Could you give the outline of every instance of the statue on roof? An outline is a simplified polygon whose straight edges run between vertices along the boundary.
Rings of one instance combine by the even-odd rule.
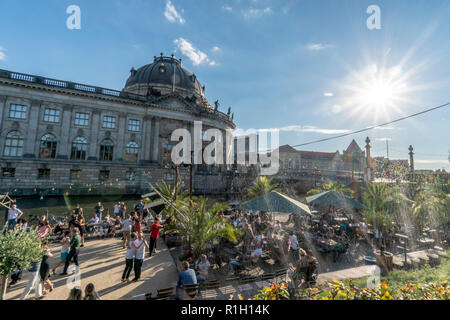
[[[231,107],[229,107],[228,110],[227,115],[230,116],[231,112]]]
[[[220,105],[219,100],[216,100],[214,103],[215,106],[214,111],[218,111],[218,109]]]

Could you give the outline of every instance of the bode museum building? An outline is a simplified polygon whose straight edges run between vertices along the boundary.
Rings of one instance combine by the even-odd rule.
[[[149,191],[147,182],[155,183],[161,179],[174,182],[175,171],[170,160],[171,149],[178,143],[169,140],[174,129],[187,128],[193,135],[194,121],[202,121],[203,130],[211,128],[219,129],[225,137],[225,130],[235,128],[230,110],[225,114],[218,110],[218,102],[213,108],[205,98],[205,87],[200,84],[195,75],[184,69],[180,60],[162,55],[154,58],[154,62],[136,70],[133,68],[122,92],[89,85],[2,70],[0,70],[0,192],[17,195],[105,194],[131,194]],[[193,165],[193,189],[200,193],[214,193],[226,190],[232,178],[224,165],[217,166]],[[178,179],[189,185],[189,166],[180,166]]]

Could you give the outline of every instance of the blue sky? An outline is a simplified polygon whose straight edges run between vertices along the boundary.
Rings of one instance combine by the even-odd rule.
[[[162,52],[183,58],[184,67],[196,73],[201,83],[205,85],[207,98],[212,102],[219,98],[223,112],[230,106],[235,114],[235,121],[240,130],[280,128],[281,144],[300,144],[394,119],[445,103],[450,102],[450,1],[438,0],[339,0],[95,0],[52,0],[30,1],[0,0],[0,68],[122,90],[132,65],[137,68],[153,61],[153,56]],[[386,137],[389,141],[390,158],[407,158],[409,144],[415,147],[417,168],[450,168],[448,157],[450,146],[450,106],[385,128],[354,136],[362,148],[367,134],[372,138],[372,155],[386,155]],[[302,150],[333,151],[346,149],[353,136],[331,141],[305,146]],[[372,88],[386,74],[392,74],[389,84],[381,87],[389,90],[384,107],[372,105],[367,98],[379,95]],[[73,3],[81,8],[81,30],[70,30],[66,28],[67,7]],[[376,4],[381,8],[381,30],[369,30],[366,25],[368,6]]]

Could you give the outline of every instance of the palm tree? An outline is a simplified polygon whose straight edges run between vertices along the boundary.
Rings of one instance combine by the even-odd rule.
[[[174,231],[178,231],[182,236],[193,248],[193,253],[196,258],[204,251],[207,244],[211,244],[223,238],[235,243],[239,237],[240,231],[233,226],[225,219],[218,216],[219,212],[230,208],[225,205],[216,203],[212,207],[207,208],[207,200],[203,198],[199,198],[196,202],[186,201],[177,201],[176,205],[175,216],[177,221],[173,228]]]
[[[421,191],[416,194],[415,201],[413,207],[413,218],[419,228],[420,232],[425,226],[430,225],[437,227],[446,223],[450,220],[449,215],[449,199],[447,195],[436,188],[430,187],[426,187]]]
[[[353,196],[354,192],[352,189],[341,184],[330,181],[329,183],[325,184],[323,184],[321,188],[322,188],[323,191],[329,191],[333,190],[340,193],[350,197]]]
[[[279,185],[275,183],[274,183],[272,178],[268,178],[265,176],[259,176],[249,188],[248,191],[250,200],[251,199],[256,198],[260,196],[262,196],[272,191],[276,191],[279,189]]]

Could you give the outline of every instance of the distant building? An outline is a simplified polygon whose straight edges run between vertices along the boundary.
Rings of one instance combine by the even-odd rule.
[[[280,180],[294,180],[301,181],[307,186],[306,189],[318,186],[327,180],[336,181],[347,185],[352,181],[362,181],[365,179],[367,166],[366,152],[361,149],[354,139],[347,148],[341,154],[339,151],[333,152],[321,152],[297,150],[288,145],[284,145],[278,148],[280,169],[279,172],[275,177]]]
[[[73,194],[114,193],[127,194],[138,193],[148,186],[147,182],[158,182],[161,178],[173,181],[174,171],[170,166],[171,151],[176,143],[169,138],[175,129],[186,128],[193,133],[194,121],[202,121],[204,130],[211,128],[220,130],[224,137],[226,131],[235,128],[232,115],[223,113],[212,107],[205,97],[205,87],[201,85],[196,76],[182,67],[181,61],[173,57],[165,57],[161,54],[153,62],[136,70],[132,68],[124,89],[120,91],[4,70],[0,70],[0,191],[17,195],[50,194],[60,195],[66,192]],[[223,192],[228,187],[226,166],[206,166],[194,166],[194,190],[202,192]],[[189,169],[184,167],[180,169],[180,180],[189,178]]]
[[[387,164],[392,165],[397,165],[404,168],[407,173],[410,169],[410,165],[408,160],[406,159],[388,159],[382,156],[380,157],[375,157],[373,158],[375,162],[375,177],[380,178],[384,178],[386,171],[387,167],[386,169]]]

